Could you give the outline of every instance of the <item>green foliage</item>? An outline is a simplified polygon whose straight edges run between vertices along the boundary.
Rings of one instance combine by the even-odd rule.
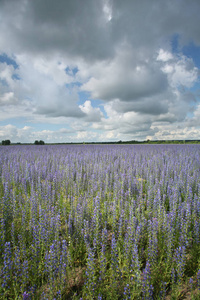
[[[41,141],[35,140],[34,144],[37,145],[44,145],[46,143],[44,141],[40,140]]]
[[[10,140],[3,140],[2,143],[2,145],[10,145],[11,144]]]

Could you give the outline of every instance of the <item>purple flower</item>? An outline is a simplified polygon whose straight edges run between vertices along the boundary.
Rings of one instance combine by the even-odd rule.
[[[197,273],[197,284],[199,291],[200,289],[200,268]]]
[[[22,296],[23,296],[23,300],[29,300],[30,299],[29,294],[25,291]]]

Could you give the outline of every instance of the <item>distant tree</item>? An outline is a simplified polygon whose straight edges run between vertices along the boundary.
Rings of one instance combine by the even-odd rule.
[[[39,141],[37,140],[33,143],[36,145],[44,145],[45,143],[45,142],[41,140]]]
[[[3,140],[2,143],[2,145],[10,145],[11,141],[10,143],[10,140]]]

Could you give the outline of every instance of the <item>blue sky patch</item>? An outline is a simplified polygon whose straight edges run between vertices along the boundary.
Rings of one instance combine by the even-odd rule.
[[[2,63],[6,63],[7,65],[11,65],[16,69],[19,67],[15,60],[11,58],[4,53],[5,54],[1,54],[0,57],[0,62]]]

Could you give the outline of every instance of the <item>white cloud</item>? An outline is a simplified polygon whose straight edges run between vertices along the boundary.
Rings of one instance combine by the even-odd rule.
[[[14,105],[18,102],[17,101],[16,97],[15,97],[13,92],[7,92],[0,96],[0,105]]]
[[[197,139],[198,141],[200,133],[200,128],[192,127],[186,127],[185,124],[181,124],[175,127],[175,126],[166,125],[166,124],[163,126],[157,126],[157,131],[153,137],[153,139],[162,140],[185,140],[190,139],[188,140]],[[151,136],[148,137],[152,138]]]
[[[160,61],[166,62],[172,59],[173,59],[173,55],[169,52],[162,49],[160,49],[158,55],[157,60]]]
[[[53,58],[55,59],[48,60],[43,57],[44,58],[40,57],[34,60],[33,67],[39,74],[43,74],[44,76],[48,76],[53,82],[59,86],[62,86],[66,84],[72,83],[74,80],[73,76],[68,75],[66,72],[66,68],[70,66],[67,65],[60,60]]]
[[[134,100],[145,96],[159,93],[165,89],[167,84],[165,75],[161,71],[159,66],[152,59],[151,63],[145,55],[140,62],[141,53],[137,55],[134,51],[125,45],[116,53],[116,55],[114,58],[106,63],[104,63],[97,67],[98,71],[82,86],[82,90],[91,92],[91,97],[98,99],[102,99],[107,101],[112,100],[118,98],[123,101],[134,101]]]
[[[103,114],[100,109],[99,107],[94,108],[91,104],[91,102],[92,101],[89,100],[85,101],[83,105],[79,105],[80,109],[81,109],[81,111],[87,115],[86,121],[89,122],[96,122],[100,121],[103,116]]]
[[[40,57],[35,57],[24,55],[17,55],[16,60],[19,65],[19,69],[14,70],[13,66],[9,66],[4,63],[0,70],[0,79],[5,80],[4,93],[1,97],[1,101],[4,105],[9,94],[14,100],[12,104],[17,103],[24,106],[25,100],[30,102],[36,113],[46,115],[58,117],[60,116],[71,117],[82,117],[84,116],[77,104],[78,99],[77,88],[67,88],[66,85],[74,81],[74,76],[67,75],[65,71],[67,64],[61,63],[55,59],[50,60]],[[12,79],[15,72],[20,79],[19,80]]]
[[[10,139],[12,143],[12,141],[16,141],[15,142],[21,141],[25,142],[28,140],[26,140],[30,134],[31,132],[31,127],[25,126],[22,128],[17,128],[16,126],[9,124],[8,125],[2,126],[0,126],[0,137],[2,140],[6,139]]]
[[[175,64],[171,77],[172,85],[177,86],[182,85],[188,88],[192,87],[197,80],[198,78],[198,69],[192,64],[191,60],[185,58]]]
[[[111,1],[107,0],[104,0],[103,3],[104,3],[103,6],[103,10],[105,17],[106,21],[108,22],[112,20],[112,8]]]
[[[192,59],[188,58],[183,55],[175,57],[174,58],[171,62],[167,62],[162,68],[163,72],[167,74],[169,82],[172,87],[179,87],[180,85],[189,88],[193,86],[196,81],[197,83],[199,73],[198,68],[194,66]]]
[[[13,80],[13,76],[15,71],[13,66],[12,65],[8,65],[5,63],[0,63],[0,79],[6,81],[4,82],[10,86],[10,88],[13,88],[14,86],[15,80]]]
[[[61,128],[60,130],[54,130],[56,131],[50,130],[44,130],[38,131],[33,129],[35,128],[29,126],[25,126],[22,128],[18,128],[13,125],[9,124],[5,126],[0,126],[0,137],[2,140],[6,139],[10,139],[12,143],[20,142],[25,143],[34,143],[35,140],[43,140],[46,142],[51,142],[55,140],[55,141],[60,142],[67,142],[68,138],[68,136],[74,132],[65,128]]]
[[[114,110],[112,102],[105,104],[104,108],[107,114],[107,118],[102,119],[102,123],[93,123],[92,128],[101,131],[105,132],[104,138],[112,137],[112,139],[119,139],[128,140],[133,139],[133,135],[134,136],[140,139],[145,139],[147,132],[152,131],[150,128],[151,124],[151,117],[147,115],[143,116],[140,114],[135,112],[131,112],[121,113]]]

